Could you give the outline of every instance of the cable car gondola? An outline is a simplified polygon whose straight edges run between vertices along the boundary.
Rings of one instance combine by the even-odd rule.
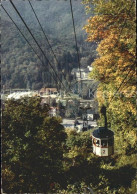
[[[105,119],[105,127],[100,127],[97,129],[93,131],[92,136],[93,153],[98,156],[109,156],[113,154],[114,154],[114,132],[108,129],[107,126],[106,108],[104,105],[101,110],[101,113],[104,115]]]
[[[113,154],[114,152],[114,134],[111,130],[107,129],[104,127],[99,127],[99,128],[94,131],[93,130],[92,136],[93,152],[95,155],[102,156],[109,156]]]

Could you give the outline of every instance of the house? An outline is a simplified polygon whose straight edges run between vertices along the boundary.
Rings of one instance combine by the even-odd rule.
[[[55,107],[50,107],[49,115],[50,117],[54,117],[57,116],[57,108]]]
[[[92,121],[93,121],[93,114],[92,113],[88,113],[87,116],[87,120]]]
[[[46,95],[53,95],[51,94],[57,95],[58,93],[57,89],[55,88],[42,88],[39,92],[39,93],[41,96]]]
[[[93,67],[92,66],[87,66],[87,67],[90,73],[93,69]]]
[[[56,88],[46,88],[46,94],[49,95],[56,94],[54,95],[58,94],[58,92]]]
[[[39,92],[40,95],[42,95],[46,93],[46,88],[41,88]]]
[[[92,70],[92,68],[93,67],[89,66],[86,68],[81,68],[79,71],[79,68],[73,68],[71,72],[72,75],[78,80],[83,79],[84,80],[88,80],[89,78],[89,74]]]

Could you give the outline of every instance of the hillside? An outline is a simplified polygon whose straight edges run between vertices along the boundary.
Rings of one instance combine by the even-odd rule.
[[[69,1],[60,0],[60,1],[51,0],[47,1],[41,0],[43,1],[30,1],[33,6],[35,11],[38,16],[45,31],[47,33],[56,37],[60,36],[69,37],[73,38],[73,32],[72,19],[70,5]],[[39,26],[30,6],[28,2],[28,1],[15,0],[14,3],[21,14],[29,26],[33,29],[35,29],[39,30]],[[72,1],[75,21],[76,29],[78,35],[82,35],[86,32],[81,28],[86,24],[86,20],[88,17],[85,13],[84,6],[82,5],[80,0],[78,1]],[[22,24],[22,23],[15,12],[10,2],[7,1],[2,3],[13,17],[18,24]],[[5,14],[2,14],[5,19],[9,20]]]
[[[46,1],[35,1],[31,2],[44,29],[47,35],[55,53],[59,62],[59,65],[56,64],[52,54],[43,35],[35,17],[28,2],[29,1],[19,1],[15,0],[14,2],[16,6],[37,39],[39,43],[45,52],[51,63],[59,70],[61,78],[61,71],[63,71],[66,76],[67,81],[71,79],[70,73],[73,67],[78,67],[77,55],[75,45],[71,14],[69,1],[56,1],[56,4],[54,0]],[[2,23],[1,27],[2,33],[2,87],[10,88],[23,88],[38,89],[44,86],[55,86],[53,79],[49,75],[49,71],[51,71],[48,66],[47,61],[41,56],[44,63],[43,67],[40,62],[19,32],[2,9]],[[82,28],[86,22],[87,17],[85,13],[84,6],[78,1],[73,1],[74,16],[75,20],[78,43],[80,54],[81,65],[86,66],[91,64],[95,57],[95,44],[90,44],[85,41],[86,37],[84,30]],[[14,20],[18,25],[27,38],[34,47],[40,56],[40,52],[29,34],[22,23],[12,7],[8,1],[3,1],[3,5]]]

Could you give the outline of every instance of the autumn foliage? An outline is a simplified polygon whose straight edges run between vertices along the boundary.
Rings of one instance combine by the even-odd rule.
[[[115,133],[115,154],[118,154],[118,161],[120,165],[125,165],[130,162],[131,166],[136,163],[134,159],[135,154],[136,136],[136,129],[135,131],[136,123],[136,75],[135,77],[136,71],[135,63],[136,61],[135,57],[136,51],[136,37],[135,39],[136,31],[135,33],[136,26],[135,5],[135,1],[117,0],[113,1],[113,0],[108,1],[104,0],[82,0],[89,15],[94,8],[94,16],[90,17],[87,24],[84,28],[87,34],[87,41],[97,43],[97,48],[98,56],[92,64],[93,70],[89,75],[100,82],[97,92],[97,98],[100,109],[103,104],[107,107],[108,124]],[[101,126],[103,123],[103,118],[100,121]]]
[[[136,25],[135,20],[135,2],[122,0],[118,1],[92,0],[94,1],[86,0],[82,2],[90,9],[90,3],[94,4],[94,11],[95,15],[89,18],[88,23],[84,28],[88,36],[87,41],[91,42],[95,42],[99,45],[97,46],[98,58],[91,64],[94,68],[91,74],[92,77],[100,81],[100,84],[98,90],[98,100],[100,104],[106,103],[106,105],[109,104],[109,109],[113,109],[113,102],[111,102],[112,96],[114,101],[124,101],[123,108],[127,109],[127,103],[129,108],[129,112],[135,116],[135,93],[136,89],[135,74],[135,30]],[[102,95],[99,95],[101,93],[107,92],[107,99],[102,99]],[[116,91],[117,92],[122,95],[114,95]]]

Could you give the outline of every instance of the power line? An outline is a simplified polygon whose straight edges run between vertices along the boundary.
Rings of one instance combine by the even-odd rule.
[[[31,0],[28,0],[29,3],[36,18],[39,24],[41,29],[48,44],[53,54],[57,64],[59,67],[59,63],[55,54],[50,43],[48,38],[43,28],[37,15],[34,9],[34,7],[33,7],[31,2],[29,1]],[[65,80],[66,76],[65,75],[62,71],[62,73],[64,77]]]
[[[7,11],[2,4],[1,5],[3,9],[11,20],[19,31],[28,44],[34,52],[40,61],[41,61],[41,62],[43,66],[43,62],[40,57],[34,49],[30,43],[26,38],[20,29],[14,21]],[[53,78],[55,82],[57,81],[51,73],[50,70],[49,72]]]
[[[66,92],[68,92],[65,86],[60,79],[58,75],[54,69],[54,68],[51,64],[44,52],[35,38],[31,31],[22,17],[16,7],[12,1],[13,0],[9,0],[15,10],[21,19],[27,29],[33,38],[35,42],[44,56],[50,66],[54,72],[60,82],[64,87],[66,90]]]
[[[76,34],[75,25],[74,18],[72,5],[72,1],[70,0],[70,4],[71,10],[72,20],[74,32],[75,41],[76,45],[76,49],[78,58],[78,63],[79,67],[80,77],[82,80],[81,76],[82,78],[81,73],[80,66],[81,66],[80,62],[80,58],[78,49],[77,38]],[[81,83],[81,90],[82,88],[82,81]]]

